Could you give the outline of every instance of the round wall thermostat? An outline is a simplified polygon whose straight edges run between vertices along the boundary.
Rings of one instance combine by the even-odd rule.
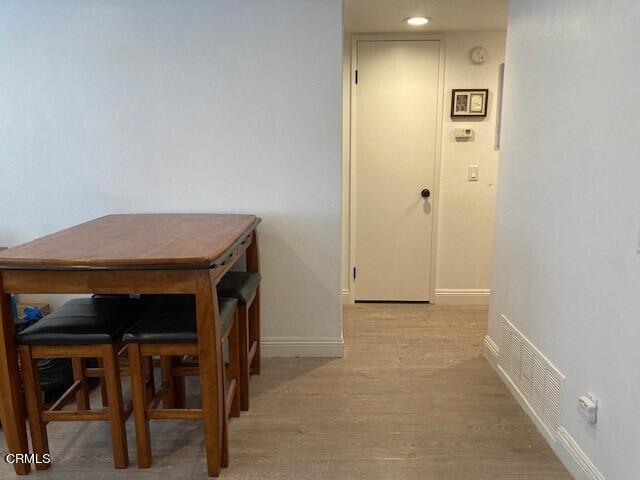
[[[472,49],[470,56],[472,63],[477,64],[475,65],[480,65],[485,63],[487,59],[487,50],[483,47],[478,46]]]

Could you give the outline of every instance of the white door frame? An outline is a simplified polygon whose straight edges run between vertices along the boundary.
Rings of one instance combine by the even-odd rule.
[[[430,303],[435,303],[437,260],[438,221],[439,203],[442,141],[444,102],[445,59],[445,40],[444,35],[432,34],[411,34],[394,33],[390,34],[354,34],[351,40],[350,111],[349,152],[349,247],[349,303],[355,303],[355,285],[353,274],[356,258],[355,238],[356,194],[356,171],[357,155],[354,134],[356,130],[356,95],[355,74],[357,63],[358,43],[364,41],[387,41],[426,40],[439,42],[440,56],[439,60],[436,133],[436,150],[434,166],[434,183],[432,190],[432,231],[431,254],[430,289],[429,295]],[[380,269],[384,273],[385,266],[381,264]]]

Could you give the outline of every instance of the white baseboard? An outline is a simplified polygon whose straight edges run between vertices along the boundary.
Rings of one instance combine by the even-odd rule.
[[[351,297],[349,289],[343,289],[342,292],[342,304],[344,305],[353,303],[351,301]]]
[[[605,480],[605,478],[573,438],[562,425],[557,432],[559,443],[564,449],[575,463],[575,466],[582,470],[583,475],[580,475],[580,471],[576,468],[571,468],[568,464],[567,467],[576,478],[584,478],[587,480]]]
[[[550,432],[536,413],[524,396],[506,373],[498,364],[500,352],[499,347],[492,338],[486,335],[483,344],[484,355],[520,405],[530,418],[569,471],[577,480],[606,480],[586,454],[564,427],[560,426],[556,432]]]
[[[491,289],[435,289],[435,303],[442,305],[488,305],[490,300],[491,293]]]
[[[344,355],[344,341],[342,337],[335,338],[333,337],[263,337],[261,341],[261,357],[313,357],[342,358]]]

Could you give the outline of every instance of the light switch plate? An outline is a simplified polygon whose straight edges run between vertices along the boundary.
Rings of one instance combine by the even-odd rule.
[[[478,181],[478,177],[479,171],[478,165],[469,165],[468,168],[468,181],[472,182],[476,182]]]

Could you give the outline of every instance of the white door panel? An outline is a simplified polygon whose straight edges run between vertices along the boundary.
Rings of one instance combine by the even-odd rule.
[[[436,155],[436,144],[440,45],[438,41],[411,40],[407,41],[362,41],[358,43],[357,59],[358,81],[356,88],[356,172],[355,265],[358,273],[355,282],[356,300],[408,301],[429,301],[432,222],[432,198],[426,199],[420,195],[425,187],[433,192]]]

